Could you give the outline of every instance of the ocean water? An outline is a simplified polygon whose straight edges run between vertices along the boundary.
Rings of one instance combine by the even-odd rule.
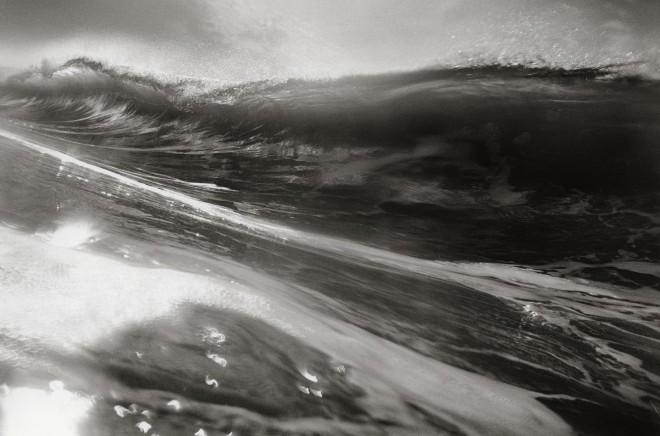
[[[0,84],[0,424],[3,435],[237,435],[252,434],[651,435],[660,432],[660,88],[656,81],[616,73],[616,68],[568,70],[496,65],[319,80],[264,81],[215,89],[201,81],[156,79],[78,58],[54,70],[12,76]]]

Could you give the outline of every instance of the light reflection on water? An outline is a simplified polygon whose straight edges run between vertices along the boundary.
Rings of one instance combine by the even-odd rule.
[[[65,389],[61,381],[52,381],[47,389],[40,389],[24,387],[6,388],[0,398],[0,409],[3,413],[2,434],[6,436],[38,436],[42,435],[57,436],[83,436],[84,433],[79,432],[79,426],[94,406],[94,401],[79,394]]]
[[[55,230],[51,233],[43,235],[49,243],[55,246],[67,248],[72,248],[87,242],[96,242],[96,236],[99,234],[99,230],[91,223],[79,220],[81,221],[67,222],[62,224]]]

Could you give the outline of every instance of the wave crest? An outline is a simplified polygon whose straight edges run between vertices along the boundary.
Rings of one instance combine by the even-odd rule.
[[[109,67],[100,62],[85,58],[76,58],[54,68],[45,62],[38,68],[34,67],[9,77],[0,86],[0,90],[5,94],[21,97],[30,97],[49,98],[65,96],[75,98],[99,96],[111,96],[116,99],[130,102],[135,108],[144,110],[148,109],[160,111],[172,109],[181,100],[189,94],[191,87],[200,85],[201,81],[136,73],[127,69]]]
[[[342,78],[329,80],[320,79],[310,80],[299,79],[279,80],[269,80],[232,84],[226,82],[150,73],[138,73],[126,67],[113,67],[87,57],[81,57],[70,60],[59,66],[52,66],[45,60],[40,67],[32,67],[22,72],[9,76],[0,86],[0,90],[10,91],[15,93],[41,95],[83,95],[114,94],[156,104],[166,101],[183,104],[182,99],[188,104],[212,102],[230,104],[249,96],[280,91],[284,89],[315,88],[331,85],[348,86],[382,85],[388,82],[398,84],[405,82],[411,83],[431,80],[465,78],[560,78],[644,80],[651,79],[642,73],[644,62],[636,62],[600,65],[592,67],[567,68],[551,66],[543,62],[506,62],[471,59],[469,63],[453,66],[437,66],[409,72],[346,76]]]

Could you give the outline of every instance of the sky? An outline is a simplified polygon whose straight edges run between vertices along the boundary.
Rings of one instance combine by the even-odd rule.
[[[657,67],[660,56],[660,0],[583,0],[561,1],[533,0],[49,0],[0,0],[0,66],[20,68],[38,64],[45,58],[56,64],[75,57],[85,56],[114,65],[123,65],[150,71],[231,81],[292,77],[327,77],[345,74],[414,69],[434,65],[451,65],[493,61],[506,62],[542,60],[555,66],[572,67],[650,59]]]

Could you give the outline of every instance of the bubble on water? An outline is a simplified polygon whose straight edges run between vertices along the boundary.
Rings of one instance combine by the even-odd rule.
[[[218,355],[213,353],[207,352],[206,357],[210,359],[224,368],[227,364],[227,360]]]
[[[210,386],[217,388],[219,385],[218,381],[215,379],[210,378],[207,374],[205,378],[205,383]]]
[[[144,421],[137,423],[136,426],[141,432],[146,433],[152,428],[151,424],[145,421]]]

